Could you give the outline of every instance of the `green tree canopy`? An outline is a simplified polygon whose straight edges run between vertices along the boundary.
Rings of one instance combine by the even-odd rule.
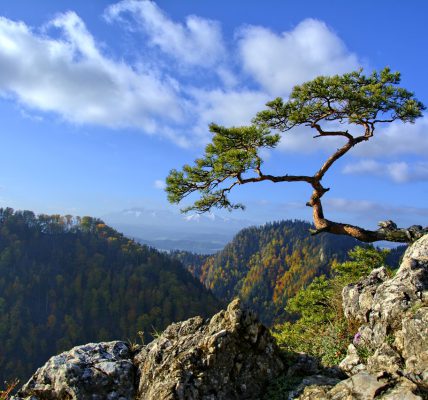
[[[230,210],[245,207],[241,204],[232,202],[229,197],[229,193],[235,186],[263,181],[280,182],[306,182],[312,186],[313,191],[307,205],[313,209],[313,218],[315,226],[314,234],[321,232],[349,235],[366,242],[385,240],[400,242],[411,242],[428,231],[419,226],[413,226],[408,229],[398,229],[392,221],[382,222],[379,230],[371,231],[349,224],[330,221],[324,217],[321,198],[329,189],[322,186],[322,179],[331,166],[356,145],[369,140],[374,134],[376,126],[398,120],[412,123],[421,116],[425,106],[415,98],[413,93],[399,86],[401,74],[386,68],[368,76],[364,75],[362,70],[335,76],[321,76],[294,88],[287,101],[279,98],[267,103],[267,109],[258,113],[250,126],[234,127],[225,127],[214,124],[210,124],[210,130],[213,134],[212,142],[207,145],[203,156],[195,160],[194,165],[186,165],[180,170],[172,170],[166,180],[169,202],[178,203],[192,193],[197,193],[201,196],[191,205],[182,211],[186,212],[192,210],[205,213],[214,207]],[[292,175],[285,173],[281,175],[266,174],[262,169],[263,162],[259,151],[264,148],[273,148],[277,146],[281,138],[280,134],[302,125],[314,130],[316,138],[336,136],[344,138],[345,143],[325,160],[319,169],[312,175]],[[344,130],[330,130],[331,125],[343,125],[349,128]]]

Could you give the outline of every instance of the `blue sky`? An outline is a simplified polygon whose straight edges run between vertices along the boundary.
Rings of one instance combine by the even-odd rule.
[[[227,125],[247,124],[266,101],[278,96],[287,96],[293,86],[322,74],[341,73],[364,67],[367,72],[387,66],[402,72],[402,85],[415,93],[419,100],[428,105],[428,87],[426,79],[428,25],[425,20],[428,10],[427,2],[358,1],[351,4],[341,1],[157,1],[41,1],[5,0],[0,3],[0,147],[0,205],[49,213],[102,216],[119,210],[140,207],[178,211],[167,203],[162,183],[169,170],[190,162],[200,154],[209,138],[207,123],[214,122]],[[428,225],[428,116],[424,116],[413,125],[395,124],[379,128],[371,143],[365,143],[331,169],[324,182],[332,189],[324,198],[327,218],[374,227],[379,219],[392,219],[403,225],[419,224]],[[303,184],[259,184],[239,188],[232,197],[247,204],[246,212],[237,211],[233,216],[258,223],[285,218],[312,218],[305,205],[311,189]],[[299,131],[285,135],[278,149],[265,154],[265,170],[279,173],[313,173],[337,143],[312,139],[311,132]]]

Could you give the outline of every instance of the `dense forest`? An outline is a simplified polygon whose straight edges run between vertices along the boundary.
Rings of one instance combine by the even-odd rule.
[[[196,315],[210,316],[221,306],[214,297],[174,259],[149,247],[135,243],[104,224],[101,220],[88,217],[74,218],[70,216],[48,215],[35,216],[31,211],[17,211],[7,208],[0,211],[0,381],[17,377],[24,380],[51,356],[78,344],[94,341],[121,339],[137,340],[137,332],[144,332],[145,340],[149,340],[152,333],[162,329],[170,323]]]
[[[300,288],[305,287],[316,277],[322,274],[329,275],[333,261],[343,262],[347,257],[348,251],[355,247],[359,242],[351,237],[328,234],[310,235],[309,230],[312,226],[307,222],[295,220],[279,221],[262,226],[243,229],[235,237],[223,250],[212,256],[204,256],[177,251],[172,254],[184,263],[187,269],[220,299],[227,301],[238,295],[246,304],[257,312],[264,323],[271,325],[277,317],[286,315],[283,311],[288,299],[294,296]],[[402,254],[405,247],[403,246],[390,253],[391,264],[396,264],[396,258]]]

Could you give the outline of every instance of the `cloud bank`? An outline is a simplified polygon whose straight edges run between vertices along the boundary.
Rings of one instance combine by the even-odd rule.
[[[81,124],[87,123],[110,127],[136,127],[153,134],[165,120],[177,122],[181,119],[182,111],[175,87],[166,80],[161,80],[156,71],[146,70],[137,71],[125,63],[113,60],[103,55],[99,49],[94,38],[88,31],[83,21],[73,11],[58,16],[47,25],[45,34],[35,32],[23,22],[16,22],[0,17],[0,67],[2,71],[0,78],[0,92],[2,96],[14,98],[24,106],[47,112],[54,112],[70,122]],[[49,30],[53,28],[59,29],[60,37],[55,39],[48,36]],[[165,108],[170,111],[165,115]]]
[[[314,78],[319,75],[328,75],[352,71],[360,66],[357,56],[349,51],[341,39],[323,22],[313,19],[306,19],[289,32],[275,33],[266,28],[258,26],[249,26],[242,29],[239,34],[239,48],[245,71],[253,77],[271,96],[287,95],[295,85]]]
[[[125,0],[107,7],[104,15],[108,22],[118,21],[124,23],[126,16],[131,18],[127,25],[132,29],[139,29],[147,35],[151,45],[157,47],[163,52],[181,63],[200,66],[209,68],[216,64],[224,56],[226,51],[223,42],[221,27],[218,22],[191,15],[187,17],[184,23],[174,22],[152,1]]]
[[[374,160],[367,159],[359,161],[353,164],[349,164],[344,167],[343,173],[348,174],[359,174],[383,177],[385,177],[397,183],[404,183],[418,181],[428,181],[428,162],[424,162],[422,161],[414,163],[408,163],[403,161],[399,162],[384,163]]]
[[[104,12],[105,21],[141,39],[138,47],[132,50],[138,62],[128,60],[123,54],[117,54],[88,30],[83,20],[74,11],[60,14],[40,28],[32,27],[0,16],[0,96],[16,101],[36,118],[35,112],[52,114],[74,124],[91,124],[111,128],[133,128],[143,133],[161,136],[181,146],[197,146],[206,143],[210,137],[207,126],[211,121],[227,125],[248,124],[267,101],[279,95],[287,96],[293,86],[321,74],[333,74],[353,70],[361,65],[357,55],[348,49],[342,39],[322,21],[308,18],[289,31],[275,32],[262,26],[237,27],[234,37],[225,38],[219,22],[190,14],[181,21],[172,19],[156,3],[146,0],[123,0],[108,7]],[[395,123],[379,129],[371,141],[351,152],[359,157],[370,158],[387,155],[412,154],[426,155],[428,151],[428,117],[411,126]],[[336,140],[313,140],[310,130],[298,129],[284,136],[279,150],[298,153],[327,152],[341,143]],[[395,180],[403,179],[397,171]]]

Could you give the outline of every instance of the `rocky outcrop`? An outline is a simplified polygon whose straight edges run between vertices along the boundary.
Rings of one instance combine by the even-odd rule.
[[[364,350],[367,358],[359,360],[366,370],[373,374],[385,372],[393,376],[405,376],[418,383],[428,382],[428,234],[416,242],[407,250],[400,267],[395,276],[386,280],[384,271],[375,270],[368,278],[353,287],[344,288],[343,296],[345,311],[348,317],[363,322],[355,339],[354,347]],[[351,373],[355,367],[355,361],[349,363],[347,358],[342,362],[341,367]],[[373,294],[373,285],[363,285],[372,279],[375,275],[379,283]],[[359,296],[351,296],[356,287],[361,287]],[[351,347],[350,354],[356,354]],[[372,301],[366,301],[371,295]]]
[[[135,374],[135,368],[132,362],[132,354],[128,345],[124,342],[114,341],[114,342],[91,344],[75,347],[69,351],[53,357],[42,367],[38,369],[28,382],[24,385],[16,397],[11,398],[17,400],[23,398],[30,400],[71,399],[114,400],[133,399],[135,394],[134,382]]]
[[[307,385],[298,398],[299,400],[322,399],[330,400],[359,399],[417,400],[428,399],[428,234],[408,248],[404,256],[400,267],[395,276],[390,277],[385,268],[376,269],[366,278],[354,285],[350,285],[342,291],[345,316],[359,323],[360,327],[348,349],[347,357],[338,366],[348,374],[349,378],[340,382],[332,388],[327,385],[317,384]]]
[[[228,307],[208,320],[198,317],[170,325],[157,339],[133,352],[125,342],[99,343],[76,347],[69,351],[53,357],[41,368],[33,376],[23,387],[14,399],[42,400],[51,399],[95,400],[99,399],[118,400],[136,399],[147,400],[196,400],[200,399],[209,400],[260,399],[266,386],[283,371],[284,367],[277,348],[268,330],[260,323],[252,312],[242,310],[238,300],[234,300]]]
[[[169,326],[160,337],[141,350],[135,359],[139,375],[139,383],[137,399],[179,399],[231,400],[236,399],[259,399],[266,385],[283,371],[283,364],[279,356],[273,339],[267,329],[258,322],[254,314],[241,309],[236,299],[228,307],[226,311],[222,311],[207,322],[199,317]]]

